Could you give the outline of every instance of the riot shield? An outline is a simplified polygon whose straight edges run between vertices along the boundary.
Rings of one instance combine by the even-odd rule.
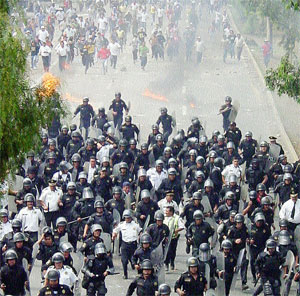
[[[163,252],[162,241],[158,246],[157,248],[156,248],[151,252],[150,259],[153,265],[155,273],[158,278],[159,284],[163,281],[165,277],[164,268],[164,256]]]
[[[18,213],[17,208],[15,201],[15,196],[11,195],[7,195],[8,209],[8,211],[14,213]]]
[[[148,227],[150,220],[151,217],[149,213],[144,224],[143,229],[143,234],[145,231]]]
[[[26,258],[23,258],[22,261],[22,265],[26,273],[27,273],[28,281],[29,283],[29,277],[30,275],[28,269],[28,262]],[[28,288],[25,289],[26,293],[26,296],[31,296],[30,284],[29,286],[28,284]]]
[[[187,176],[188,167],[183,167],[181,175],[181,184],[184,185],[185,184],[186,174]]]
[[[77,170],[74,166],[71,174],[72,178],[73,181],[74,179],[74,183],[75,182],[78,170]]]
[[[239,111],[240,107],[240,105],[238,101],[235,101],[233,107],[232,105],[231,111],[229,117],[229,121],[235,121]]]
[[[204,209],[204,214],[209,213],[213,212],[212,211],[211,205],[209,199],[207,195],[203,195],[202,197],[201,204],[203,205]]]
[[[207,281],[207,289],[210,289],[210,265],[207,263],[205,263],[205,277]]]
[[[118,224],[119,222],[120,224],[121,218],[119,211],[117,209],[113,209],[113,212],[112,215],[113,213],[114,223]]]
[[[153,153],[153,149],[149,154],[149,162],[151,167],[155,167],[155,158]]]
[[[100,238],[102,238],[107,251],[109,254],[111,251],[111,235],[108,233],[102,232],[100,236]]]
[[[287,253],[285,260],[285,262],[283,265],[284,268],[286,266],[288,270],[288,273],[285,279],[284,278],[284,271],[283,267],[282,270],[280,278],[281,282],[280,291],[280,295],[287,295],[283,292],[285,292],[286,286],[286,280],[289,279],[290,275],[293,270],[293,269],[295,262],[295,258],[293,253],[290,249]]]
[[[216,291],[212,289],[208,289],[205,293],[205,296],[217,296]]]
[[[60,238],[59,242],[60,244],[64,242],[68,242],[69,240],[68,233],[67,232]]]
[[[94,139],[98,139],[98,137],[102,135],[102,133],[101,129],[94,127],[90,127],[90,129],[88,137]]]
[[[23,182],[24,178],[22,176],[16,175],[14,177],[10,175],[9,175],[7,179],[9,187],[12,191],[18,191],[22,189],[23,187]]]
[[[294,233],[294,234],[296,245],[298,252],[298,256],[300,256],[300,225],[298,225],[295,230]]]
[[[108,122],[113,121],[113,112],[112,114],[113,111],[112,110],[108,110],[107,113],[107,118]]]
[[[115,176],[118,176],[120,173],[120,163],[118,163],[114,165],[113,168],[112,174]]]
[[[125,208],[127,209],[131,209],[131,201],[132,203],[131,193],[127,193],[129,194],[125,194],[124,201],[125,199]]]
[[[239,255],[238,257],[236,266],[232,281],[230,290],[233,291],[235,290],[236,283],[238,275],[240,272],[242,264],[243,259],[245,255],[246,250],[244,247],[241,251],[240,249]]]
[[[222,252],[217,252],[216,256],[217,258],[217,268],[218,270],[223,271],[223,273],[222,277],[218,276],[216,280],[217,280],[217,295],[225,295],[225,260],[224,256]]]
[[[140,194],[141,190],[140,186],[138,186],[135,193],[135,198],[136,208],[140,200]]]
[[[270,143],[269,146],[269,153],[270,157],[274,158],[273,159],[273,162],[276,162],[277,161],[280,154],[280,151],[281,149],[279,145],[272,143]]]

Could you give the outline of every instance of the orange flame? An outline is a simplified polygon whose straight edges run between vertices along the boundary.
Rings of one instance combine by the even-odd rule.
[[[152,93],[149,89],[145,89],[145,90],[142,95],[148,97],[152,98],[152,99],[161,101],[168,102],[168,99],[164,96],[157,94]]]
[[[46,97],[50,98],[56,91],[59,86],[60,86],[60,82],[59,79],[52,74],[48,72],[44,74],[42,78],[42,82],[41,87],[38,88],[37,93],[40,98],[44,98]]]
[[[192,103],[190,103],[190,107],[193,108],[195,108],[195,105]]]
[[[75,97],[68,93],[65,94],[65,99],[71,102],[80,103],[82,103],[82,99],[78,98]]]

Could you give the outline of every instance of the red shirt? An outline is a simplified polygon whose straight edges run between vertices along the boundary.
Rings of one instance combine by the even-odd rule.
[[[111,54],[109,49],[105,48],[101,48],[98,53],[98,58],[102,59],[106,59],[109,58],[110,54]]]

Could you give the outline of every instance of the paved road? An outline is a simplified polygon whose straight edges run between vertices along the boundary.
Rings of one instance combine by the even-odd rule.
[[[213,38],[208,36],[207,24],[211,23],[210,17],[205,13],[200,23],[200,31],[198,31],[205,43],[206,48],[202,65],[196,65],[194,56],[192,62],[185,62],[183,56],[171,62],[167,59],[163,62],[153,60],[150,56],[146,71],[142,71],[139,64],[134,65],[132,61],[130,47],[125,48],[124,53],[120,56],[116,70],[109,68],[109,75],[101,75],[100,63],[91,68],[86,75],[80,60],[78,56],[68,70],[62,74],[58,72],[57,59],[54,55],[51,71],[60,77],[62,84],[62,91],[67,99],[70,109],[74,110],[81,101],[83,96],[89,96],[94,109],[103,106],[107,108],[114,96],[115,91],[120,91],[125,101],[131,101],[132,107],[130,113],[133,117],[133,122],[140,125],[143,142],[147,137],[151,126],[157,119],[160,107],[166,106],[171,114],[176,112],[177,128],[187,128],[192,117],[197,115],[205,126],[208,137],[214,129],[222,130],[222,119],[217,114],[219,106],[223,103],[225,96],[229,95],[240,103],[240,111],[236,120],[243,133],[250,129],[256,139],[266,139],[270,135],[277,135],[277,124],[268,101],[265,98],[266,90],[248,56],[243,52],[241,62],[230,58],[225,65],[222,60],[221,34],[217,33]],[[185,261],[188,257],[185,252],[183,233],[180,240],[176,262],[176,271],[167,273],[165,280],[173,286],[178,275],[186,269]],[[119,275],[112,276],[107,279],[108,295],[125,295],[128,286],[135,273],[130,271],[130,279],[126,281]],[[40,276],[38,265],[33,270],[32,294],[35,295],[40,286],[39,280]],[[40,64],[38,70],[32,72],[32,80],[38,81],[42,72]],[[121,271],[119,258],[115,256],[114,261],[117,271]],[[236,291],[231,294],[236,295],[241,293],[240,282],[238,282]],[[253,290],[250,282],[251,289],[245,293],[249,294]],[[120,71],[121,67],[126,67],[126,71]],[[142,95],[151,93],[152,97]],[[184,21],[181,28],[185,26]]]

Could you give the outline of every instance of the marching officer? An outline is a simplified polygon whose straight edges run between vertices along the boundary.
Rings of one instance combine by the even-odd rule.
[[[113,216],[112,214],[108,212],[105,208],[103,203],[101,200],[97,200],[96,202],[95,200],[94,207],[96,212],[91,215],[86,224],[85,227],[84,231],[83,238],[87,238],[89,228],[94,224],[98,224],[102,226],[103,232],[107,233],[111,233],[112,231],[112,226],[114,221]]]
[[[184,217],[186,217],[186,221],[185,226],[187,229],[194,220],[193,216],[195,211],[199,209],[202,213],[204,210],[204,208],[201,202],[202,197],[200,192],[197,191],[193,193],[192,200],[188,203],[185,206],[183,211],[180,215],[180,216],[183,220]]]
[[[167,113],[168,111],[166,107],[164,107],[160,109],[161,114],[158,119],[156,123],[159,126],[161,122],[163,129],[163,138],[165,143],[169,142],[168,141],[169,136],[171,135],[173,130],[172,127],[174,125],[172,116],[171,116],[168,114]]]
[[[233,255],[232,250],[232,245],[231,241],[227,239],[222,242],[221,247],[224,256],[225,262],[225,268],[226,269],[222,270],[217,269],[217,273],[218,277],[221,277],[225,279],[225,295],[227,296],[229,295],[235,267],[237,262],[237,258]]]
[[[24,245],[24,243],[26,239],[25,235],[21,232],[19,232],[14,234],[13,239],[15,245],[12,249],[16,252],[17,256],[17,264],[21,265],[23,264],[22,261],[24,258],[27,260],[28,266],[28,270],[30,273],[32,266],[32,260],[33,262],[32,255],[32,251],[28,247]]]
[[[246,168],[248,168],[252,159],[253,156],[256,152],[258,145],[257,141],[251,137],[253,137],[253,135],[251,131],[247,131],[245,134],[245,139],[242,140],[239,146],[239,154],[242,155],[243,161],[246,161]]]
[[[225,133],[228,129],[230,122],[229,118],[233,105],[231,104],[232,102],[232,98],[230,96],[226,96],[225,99],[225,104],[220,107],[219,113],[222,114],[223,118],[223,127]]]
[[[0,273],[0,280],[1,288],[4,292],[4,295],[25,295],[25,287],[29,289],[29,283],[27,275],[23,267],[17,263],[18,256],[14,250],[8,250],[5,254],[5,260],[6,264],[1,268]]]
[[[105,113],[105,108],[102,107],[98,109],[98,114],[93,117],[91,123],[92,126],[94,126],[99,129],[103,130],[103,128],[104,124],[108,122],[107,115]]]
[[[113,198],[108,201],[105,205],[105,208],[111,213],[113,213],[114,208],[115,209],[119,212],[120,216],[122,216],[125,208],[125,202],[123,198],[122,197],[122,188],[119,186],[115,186],[112,191],[113,197]]]
[[[134,254],[132,258],[132,262],[135,267],[135,268],[140,274],[141,263],[146,259],[152,260],[151,259],[151,253],[153,249],[151,247],[152,240],[151,236],[147,233],[145,233],[141,235],[140,240],[140,247],[138,247]]]
[[[116,228],[114,228],[113,233],[112,239],[114,240],[120,232],[122,236],[121,253],[122,254],[121,258],[123,269],[124,274],[123,278],[128,280],[128,273],[127,269],[128,261],[130,261],[131,263],[132,257],[137,247],[137,240],[139,235],[142,230],[140,226],[135,222],[133,221],[132,214],[130,210],[124,210],[123,215],[124,221],[118,224]]]
[[[97,243],[95,247],[94,253],[93,253],[95,257],[90,256],[86,262],[82,270],[84,277],[82,283],[82,287],[87,290],[87,294],[92,296],[97,294],[102,296],[107,293],[107,289],[105,285],[105,280],[107,276],[114,273],[114,266],[111,257],[107,256],[107,252],[104,243]]]
[[[94,254],[96,244],[104,242],[100,236],[102,231],[103,231],[101,225],[97,224],[93,224],[91,227],[91,229],[92,237],[91,237],[85,241],[79,250],[85,257],[87,260],[88,256],[90,256]]]
[[[120,131],[122,134],[123,138],[127,140],[128,142],[132,139],[133,139],[137,138],[138,140],[139,135],[139,131],[138,127],[134,124],[132,124],[132,117],[129,115],[128,114],[125,118],[125,122],[121,127]],[[136,138],[135,136],[136,134]]]
[[[209,287],[212,289],[215,289],[217,285],[216,278],[215,280],[215,275],[217,267],[217,263],[216,258],[215,256],[211,254],[211,249],[209,244],[207,243],[202,243],[199,248],[199,254],[197,258],[199,262],[199,271],[204,274],[205,274],[206,264],[208,264],[210,269],[210,283]]]
[[[194,222],[188,227],[186,235],[187,241],[187,246],[192,244],[192,256],[196,257],[198,256],[199,248],[202,243],[208,243],[208,239],[213,235],[215,231],[214,230],[210,225],[210,224],[204,221],[204,217],[203,213],[199,210],[196,210],[193,215]]]
[[[234,210],[238,212],[238,208],[236,204],[233,204],[234,198],[234,194],[232,191],[228,191],[228,193],[227,191],[224,198],[225,202],[225,203],[219,207],[215,215],[215,219],[220,223],[221,221],[228,220],[230,215],[230,211]]]
[[[82,133],[82,128],[85,128],[86,130],[86,136],[85,141],[88,137],[88,131],[90,126],[91,120],[94,116],[95,114],[93,108],[89,103],[89,99],[88,97],[84,97],[83,100],[83,104],[79,105],[76,109],[74,113],[74,118],[79,112],[80,114],[80,127],[79,127]]]
[[[199,270],[198,262],[197,258],[193,257],[190,257],[187,262],[188,269],[189,270],[183,273],[182,273],[178,280],[176,281],[174,289],[176,293],[180,296],[188,295],[203,296],[207,288],[207,281],[204,275]]]
[[[167,243],[169,235],[169,227],[165,224],[163,223],[164,219],[164,214],[161,210],[157,210],[159,211],[156,211],[154,217],[155,223],[151,224],[146,230],[146,234],[147,233],[151,236],[153,249],[157,247],[161,242],[163,242],[163,246]]]
[[[281,283],[280,279],[281,271],[281,267],[285,260],[283,256],[276,250],[276,243],[273,239],[269,239],[266,243],[266,251],[260,252],[255,262],[255,268],[256,274],[258,279],[261,279],[261,283],[263,287],[264,295],[280,295],[280,287]]]
[[[71,296],[75,295],[73,293],[68,286],[59,284],[60,273],[56,270],[52,270],[48,272],[46,276],[45,287],[41,288],[39,292],[38,296],[57,295],[62,295]]]
[[[150,193],[148,189],[145,189],[141,191],[141,200],[138,204],[137,206],[135,215],[137,219],[140,226],[141,227],[143,227],[145,223],[148,216],[149,214],[150,216],[149,225],[153,223],[154,221],[154,216],[155,212],[159,209],[157,202],[154,201],[150,199]]]
[[[134,279],[129,286],[127,291],[126,296],[131,296],[136,288],[136,294],[142,296],[155,296],[158,289],[158,280],[156,276],[154,274],[153,266],[150,260],[149,259],[145,259],[141,264],[141,268],[142,274]]]
[[[112,102],[109,108],[109,110],[112,110],[113,115],[114,127],[120,129],[122,124],[123,118],[123,110],[125,110],[126,115],[128,114],[129,110],[129,109],[125,102],[121,98],[121,93],[119,92],[115,94],[115,98]]]
[[[235,219],[234,217],[235,225],[231,226],[228,232],[227,237],[232,243],[233,248],[232,249],[233,253],[236,258],[238,258],[239,254],[242,249],[246,247],[246,243],[248,242],[249,235],[248,230],[244,223],[244,216],[241,214],[236,214]],[[246,254],[245,254],[243,259],[242,260],[241,269],[242,289],[243,291],[248,289],[247,282],[247,275],[248,261],[246,258]]]
[[[265,224],[265,216],[260,212],[255,215],[254,220],[254,224],[251,225],[250,240],[250,250],[251,258],[250,262],[252,275],[253,277],[253,281],[255,284],[256,280],[256,276],[255,261],[257,258],[260,252],[264,250],[266,242],[269,238],[271,234],[269,226]]]

